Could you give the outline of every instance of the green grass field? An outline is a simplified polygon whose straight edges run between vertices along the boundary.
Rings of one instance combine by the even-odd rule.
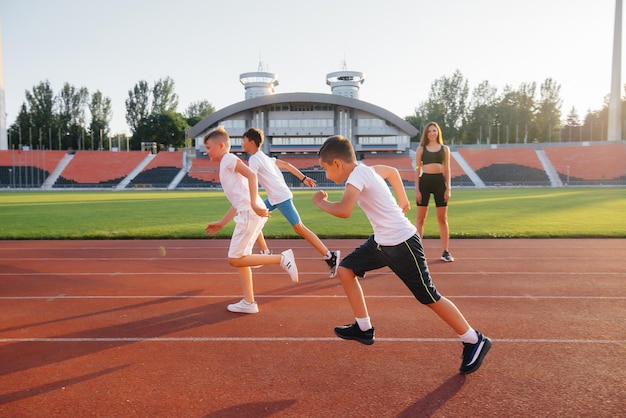
[[[208,222],[218,220],[228,211],[229,205],[223,193],[218,191],[104,191],[72,192],[0,192],[0,239],[141,239],[164,238],[181,239],[206,237],[204,229]],[[454,189],[449,209],[450,234],[452,238],[590,238],[595,237],[626,238],[626,188],[517,188],[512,189]],[[359,208],[347,219],[335,218],[316,208],[311,202],[312,190],[295,190],[294,201],[305,224],[322,238],[362,238],[372,233],[369,223]],[[286,238],[297,237],[291,227],[278,211],[274,213],[263,230],[267,238]],[[439,236],[433,199],[424,234],[426,238],[435,238]],[[229,238],[234,225],[231,221],[216,237]],[[330,200],[338,200],[343,190],[329,190]],[[414,204],[407,217],[415,222],[416,210]],[[414,190],[407,190],[410,199],[414,199]]]

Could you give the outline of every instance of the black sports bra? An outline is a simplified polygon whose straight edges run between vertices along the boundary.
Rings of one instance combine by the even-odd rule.
[[[441,146],[440,150],[436,152],[432,152],[428,151],[426,147],[423,147],[422,160],[422,164],[424,165],[436,163],[439,164],[443,164],[445,155],[444,146]]]

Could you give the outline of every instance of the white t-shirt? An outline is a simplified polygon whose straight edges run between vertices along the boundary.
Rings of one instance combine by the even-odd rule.
[[[229,153],[221,158],[220,167],[220,181],[225,194],[231,205],[237,209],[237,213],[251,210],[249,185],[247,179],[243,176],[235,171],[236,166],[239,159],[236,155]],[[257,193],[257,205],[263,208],[265,204]]]
[[[262,152],[258,151],[254,154],[250,155],[249,160],[249,167],[257,174],[258,180],[267,193],[269,201],[272,205],[276,205],[285,201],[293,198],[293,194],[285,182],[283,174],[276,164],[276,158],[271,158]]]
[[[375,241],[380,245],[389,246],[397,245],[407,240],[417,232],[416,227],[408,220],[392,194],[385,180],[371,167],[359,163],[348,177],[346,184],[350,184],[360,190],[360,195],[357,202],[366,215],[373,228]]]

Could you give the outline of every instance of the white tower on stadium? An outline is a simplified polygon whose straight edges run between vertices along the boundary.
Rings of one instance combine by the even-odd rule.
[[[264,71],[264,67],[261,61],[257,72],[251,72],[240,74],[240,82],[245,86],[245,96],[246,100],[249,99],[262,96],[270,95],[275,92],[275,88],[278,84],[278,78],[277,74]]]
[[[622,139],[621,101],[622,96],[621,77],[621,60],[622,38],[622,0],[616,0],[613,48],[612,65],[612,72],[611,89],[609,105],[608,124],[608,141],[618,141]]]
[[[344,61],[342,70],[340,71],[329,73],[326,77],[326,81],[327,85],[331,86],[331,92],[334,94],[346,97],[357,99],[359,98],[359,90],[361,85],[365,80],[363,72],[348,71],[345,61]]]
[[[2,47],[1,28],[1,22],[0,25],[0,150],[8,150],[7,130],[5,100],[5,93],[3,75]]]

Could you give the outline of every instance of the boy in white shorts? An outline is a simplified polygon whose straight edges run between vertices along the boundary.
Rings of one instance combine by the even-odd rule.
[[[230,138],[226,130],[220,126],[207,134],[204,138],[204,142],[209,158],[220,163],[220,181],[225,194],[232,206],[220,221],[209,223],[205,230],[211,236],[221,229],[229,222],[234,219],[236,225],[231,238],[228,254],[229,264],[238,269],[244,296],[240,302],[228,305],[227,309],[232,312],[247,313],[257,313],[259,309],[254,296],[251,266],[275,264],[279,264],[289,275],[293,282],[298,282],[298,272],[293,253],[291,248],[276,255],[252,254],[254,244],[268,218],[269,213],[258,193],[257,178],[255,173],[239,158],[230,152]]]
[[[290,163],[276,158],[271,158],[259,150],[264,140],[264,134],[260,129],[250,128],[243,134],[242,147],[249,155],[249,166],[257,175],[259,182],[269,196],[265,200],[266,207],[271,211],[278,209],[289,222],[297,234],[308,242],[319,252],[330,269],[330,277],[334,278],[340,259],[340,250],[330,251],[315,233],[308,229],[303,223],[293,202],[293,195],[286,183],[281,169],[288,170],[304,184],[310,187],[316,186],[316,181],[306,176]],[[268,250],[262,232],[257,241],[263,254]]]

